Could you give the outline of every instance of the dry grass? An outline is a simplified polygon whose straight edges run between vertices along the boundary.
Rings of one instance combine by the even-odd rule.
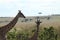
[[[42,22],[40,26],[40,29],[43,29],[44,27],[48,27],[52,26],[56,29],[59,34],[60,34],[60,16],[56,17],[57,16],[53,17],[55,16],[51,17],[50,21],[49,19],[48,21],[47,18],[43,19],[41,19]],[[35,21],[37,20],[33,18],[33,21],[27,22],[20,22],[20,18],[19,20],[15,26],[16,29],[19,30],[26,30],[24,29],[28,30],[34,28],[36,25]],[[9,23],[9,22],[3,22],[5,23],[0,23],[0,26],[3,26]],[[3,20],[4,21],[10,19],[8,20],[11,21],[11,19],[7,18],[6,18],[1,19],[0,17],[0,21]],[[13,18],[12,17],[12,19],[13,19]],[[6,20],[4,20],[4,19],[5,19]]]

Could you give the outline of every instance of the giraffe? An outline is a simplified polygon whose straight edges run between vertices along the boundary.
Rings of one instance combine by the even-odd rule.
[[[41,21],[37,19],[36,25],[37,23],[37,28],[32,37],[28,39],[31,40],[39,40],[36,38],[38,38],[39,26],[41,22],[39,22]]]
[[[11,22],[6,25],[1,27],[0,30],[0,40],[6,40],[6,36],[5,38],[6,33],[12,29],[15,25],[17,22],[19,18],[20,17],[25,18],[25,17],[21,12],[20,10],[19,12],[16,16]]]

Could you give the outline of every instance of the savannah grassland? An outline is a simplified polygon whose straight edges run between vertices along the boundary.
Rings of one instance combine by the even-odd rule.
[[[48,27],[47,28],[52,26],[52,28],[53,26],[56,31],[56,34],[57,32],[60,39],[60,16],[50,16],[50,17],[49,21],[48,18],[47,20],[48,16],[45,17],[45,16],[41,17],[40,18],[40,19],[42,23],[40,25],[40,31],[43,30],[44,27]],[[26,19],[28,19],[28,21],[25,22],[25,19],[20,18],[19,19],[17,23],[14,28],[15,28],[19,31],[22,31],[23,30],[30,33],[32,31],[30,30],[36,29],[36,22],[35,24],[36,20],[36,17],[27,17]],[[0,20],[0,27],[5,25],[9,23],[9,22],[13,20],[13,17],[1,17]],[[31,18],[33,20],[30,21]],[[13,30],[12,28],[11,32]]]

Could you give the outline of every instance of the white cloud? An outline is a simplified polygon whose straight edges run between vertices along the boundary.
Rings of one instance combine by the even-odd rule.
[[[0,0],[0,3],[6,3],[7,2],[8,3],[13,2],[18,0]]]
[[[17,13],[16,11],[19,10],[19,9],[22,10],[24,14],[28,15],[28,13],[31,15],[35,14],[40,11],[46,14],[51,13],[52,14],[52,13],[55,13],[55,10],[57,14],[59,11],[58,10],[60,10],[60,0],[0,0],[0,10],[7,12],[7,11],[11,13],[12,14],[15,13],[14,15]],[[54,12],[53,12],[54,11]],[[16,13],[15,13],[16,12]]]
[[[54,1],[56,0],[24,0],[26,1],[30,1],[34,2],[35,1],[35,2],[42,1]]]

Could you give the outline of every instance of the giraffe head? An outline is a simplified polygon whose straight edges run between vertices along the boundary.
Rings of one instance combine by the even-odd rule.
[[[25,17],[21,11],[19,10],[18,16],[24,18],[25,18]]]

